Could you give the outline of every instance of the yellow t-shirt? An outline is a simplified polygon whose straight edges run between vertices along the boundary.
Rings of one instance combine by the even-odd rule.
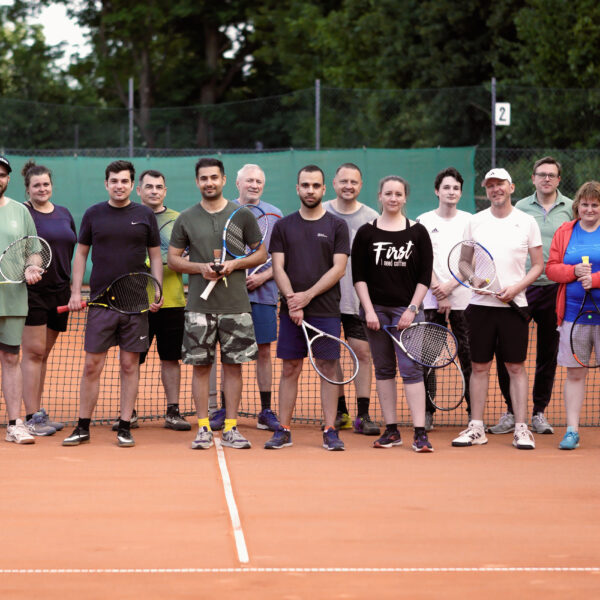
[[[164,302],[162,308],[185,307],[186,302],[183,285],[182,274],[173,271],[167,267],[167,253],[172,229],[175,221],[180,213],[166,207],[163,211],[155,214],[159,228],[161,244],[161,251],[163,262],[163,292]]]

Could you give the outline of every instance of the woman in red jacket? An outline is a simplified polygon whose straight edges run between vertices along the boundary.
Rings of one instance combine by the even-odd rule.
[[[577,192],[573,205],[574,220],[563,224],[556,232],[553,238],[546,270],[547,277],[559,283],[556,308],[560,335],[558,358],[558,364],[567,368],[567,377],[564,388],[564,400],[567,419],[567,431],[559,445],[560,449],[573,450],[579,446],[579,419],[585,392],[585,386],[588,369],[580,365],[573,356],[570,344],[570,334],[573,323],[581,307],[586,291],[590,290],[594,301],[600,305],[600,245],[600,182],[591,181],[583,184]],[[590,337],[590,353],[593,345],[597,357],[600,357],[600,315],[594,315],[589,323],[595,330],[594,335]]]

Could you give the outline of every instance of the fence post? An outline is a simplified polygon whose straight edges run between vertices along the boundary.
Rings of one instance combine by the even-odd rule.
[[[320,150],[320,127],[321,107],[320,84],[320,79],[316,79],[315,82],[315,150]]]
[[[133,106],[134,96],[133,83],[133,79],[131,76],[128,81],[129,83],[128,105],[129,121],[129,156],[133,158],[133,127],[134,119]]]
[[[496,78],[492,76],[491,85],[491,169],[495,168],[496,164],[496,142],[495,119],[496,93]]]

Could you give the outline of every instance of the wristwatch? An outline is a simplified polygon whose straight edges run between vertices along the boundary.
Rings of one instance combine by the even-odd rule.
[[[415,314],[418,313],[418,306],[414,304],[410,304],[408,307],[408,311],[409,310]]]

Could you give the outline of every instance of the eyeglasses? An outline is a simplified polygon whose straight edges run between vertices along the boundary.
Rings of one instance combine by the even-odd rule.
[[[540,172],[538,172],[534,174],[541,179],[546,179],[553,180],[559,177],[559,174]]]

